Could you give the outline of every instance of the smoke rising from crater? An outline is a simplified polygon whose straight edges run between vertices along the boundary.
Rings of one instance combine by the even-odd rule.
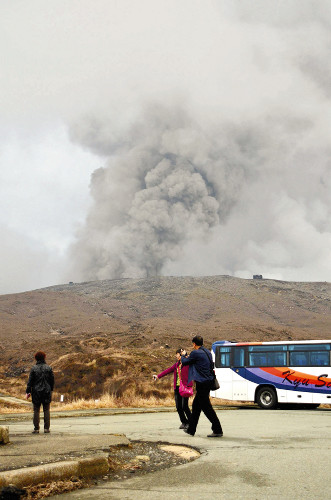
[[[1,251],[2,277],[0,288],[2,293],[26,290],[61,282],[121,276],[229,274],[249,278],[253,273],[286,280],[331,280],[330,136],[331,124],[331,0],[139,0],[77,0],[22,2],[0,2],[2,64],[0,133],[0,224],[3,243]]]
[[[208,3],[208,31],[205,18],[199,25],[204,36],[191,41],[199,61],[199,74],[191,62],[191,53],[182,49],[179,60],[176,46],[162,55],[169,65],[185,60],[180,72],[175,64],[173,73],[162,67],[159,83],[153,70],[145,76],[146,88],[133,103],[132,115],[122,118],[115,105],[106,110],[106,95],[101,110],[76,121],[70,131],[72,140],[100,157],[103,166],[94,172],[91,181],[92,207],[71,251],[75,280],[86,280],[166,274],[228,274],[247,278],[256,273],[272,278],[295,280],[324,280],[331,275],[331,203],[330,199],[331,175],[329,131],[331,126],[330,103],[331,82],[328,64],[331,53],[331,11],[328,3],[295,2],[257,2],[224,2],[223,8]],[[190,28],[184,22],[183,33]],[[199,6],[195,4],[194,13],[198,14]],[[164,92],[167,85],[173,91]],[[198,27],[198,15],[194,21]]]
[[[104,167],[93,173],[91,188],[94,204],[76,247],[76,255],[82,268],[82,276],[88,279],[130,276],[153,276],[161,273],[166,262],[177,260],[186,240],[207,238],[211,229],[219,223],[230,197],[219,197],[223,186],[216,180],[210,160],[201,146],[202,131],[194,125],[183,110],[168,110],[159,105],[146,111],[142,120],[125,133],[125,144],[112,143],[113,153]],[[212,153],[210,144],[205,144],[204,148]],[[81,133],[77,128],[72,135],[76,137]],[[104,147],[99,144],[100,152]]]
[[[186,110],[155,105],[145,110],[140,119],[123,134],[123,140],[106,143],[94,142],[92,147],[100,153],[109,155],[104,166],[93,173],[91,184],[93,206],[72,250],[76,264],[77,274],[81,280],[151,276],[163,274],[231,274],[249,277],[256,270],[281,278],[283,270],[289,267],[303,267],[320,250],[318,260],[326,265],[330,238],[330,178],[329,149],[316,143],[317,133],[315,122],[301,120],[297,117],[277,114],[243,124],[226,121],[203,127]],[[92,138],[85,122],[83,130],[77,125],[72,131],[72,137],[84,144]],[[98,137],[107,135],[104,130]],[[109,123],[102,126],[109,128]]]

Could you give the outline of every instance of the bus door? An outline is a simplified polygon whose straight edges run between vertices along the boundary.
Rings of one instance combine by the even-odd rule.
[[[218,397],[224,399],[232,400],[232,381],[231,358],[231,353],[232,347],[228,346],[217,346],[215,356],[215,372],[218,380],[220,384],[220,388],[216,392],[211,395],[214,397]]]
[[[248,394],[248,384],[246,376],[245,359],[245,347],[240,346],[236,347],[233,347],[232,358],[232,364],[233,362],[232,371],[232,386],[233,394],[232,396],[234,400],[247,400]]]

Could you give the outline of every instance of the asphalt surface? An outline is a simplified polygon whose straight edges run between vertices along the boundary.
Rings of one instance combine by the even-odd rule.
[[[124,434],[131,440],[159,441],[194,446],[202,452],[201,457],[190,463],[130,479],[104,483],[97,487],[78,491],[52,498],[60,500],[89,499],[183,499],[191,498],[198,499],[270,499],[284,497],[295,499],[310,498],[331,499],[329,480],[331,471],[330,453],[331,445],[331,409],[301,410],[262,410],[258,408],[217,410],[224,432],[224,438],[213,439],[205,437],[210,431],[209,423],[205,417],[201,416],[196,435],[192,437],[180,430],[176,412],[112,414],[95,416],[76,416],[72,418],[54,418],[51,423],[53,448],[56,444],[56,435],[60,443],[64,436],[77,434],[93,441],[93,436],[112,434]],[[11,436],[27,436],[31,430],[31,423],[17,420],[11,421],[6,417]]]
[[[31,429],[27,432],[14,433],[10,424],[10,444],[0,447],[0,472],[10,470],[28,467],[32,467],[44,464],[78,459],[88,457],[92,457],[109,450],[111,446],[127,445],[129,441],[124,435],[101,434],[96,435],[82,433],[82,434],[55,432],[57,433],[45,434],[42,432],[38,435],[31,435]]]

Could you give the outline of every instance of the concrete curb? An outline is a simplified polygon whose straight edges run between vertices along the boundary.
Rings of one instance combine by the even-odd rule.
[[[80,477],[88,477],[102,475],[106,474],[109,470],[108,455],[104,454],[93,457],[81,459],[76,461],[59,462],[38,466],[7,471],[0,473],[0,488],[11,485],[22,487],[59,480],[67,479],[73,476]]]
[[[9,427],[7,426],[0,426],[0,444],[3,445],[8,444],[9,442]]]
[[[168,413],[166,412],[176,413],[176,407],[161,407],[159,408],[109,408],[86,410],[71,410],[63,411],[51,410],[51,419],[62,418],[92,417],[99,416],[107,416],[133,414],[138,414],[142,413],[146,414],[155,413]],[[23,413],[8,413],[0,415],[0,424],[9,422],[26,421],[31,421],[31,414],[33,410],[29,412]],[[240,407],[234,406],[229,406],[213,405],[215,411],[222,410],[235,410]],[[250,407],[258,409],[257,405],[252,404]]]

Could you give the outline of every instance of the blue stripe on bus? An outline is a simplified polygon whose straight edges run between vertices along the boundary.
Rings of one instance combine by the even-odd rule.
[[[323,393],[321,394],[331,393],[331,388],[326,386],[322,387],[317,387],[313,384],[309,384],[306,386],[300,385],[296,386],[292,384],[285,379],[280,379],[280,377],[270,374],[259,368],[231,368],[233,372],[245,379],[259,385],[264,384],[271,384],[275,387],[279,389],[302,392]]]

